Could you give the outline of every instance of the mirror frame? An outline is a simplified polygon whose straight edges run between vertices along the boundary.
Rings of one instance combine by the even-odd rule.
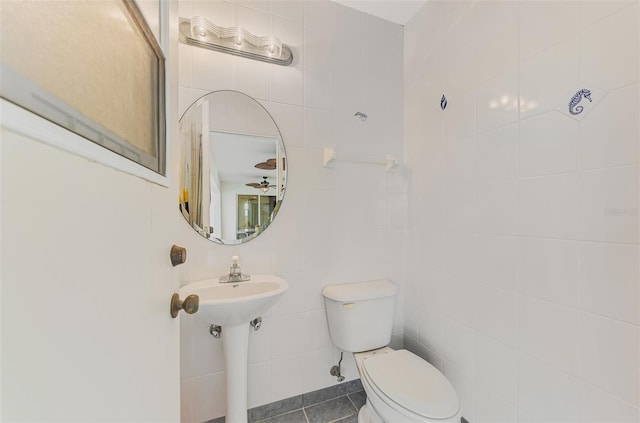
[[[278,201],[277,199],[274,207],[271,213],[272,216],[268,225],[259,231],[241,239],[228,240],[221,238],[213,237],[212,234],[199,227],[196,223],[190,221],[184,213],[184,202],[183,198],[184,182],[182,181],[185,163],[184,151],[183,132],[180,130],[179,138],[180,151],[178,155],[179,169],[178,175],[179,197],[179,210],[185,221],[191,228],[201,236],[217,244],[235,246],[248,242],[256,238],[264,232],[273,222],[280,209],[286,195],[289,176],[287,153],[283,135],[275,119],[267,109],[261,102],[247,94],[236,90],[225,90],[227,89],[208,92],[195,99],[185,110],[180,117],[178,123],[179,130],[182,121],[187,115],[194,105],[198,104],[205,97],[218,93],[232,93],[240,95],[256,103],[269,118],[273,124],[278,134],[279,140],[277,148],[281,148],[282,152],[283,166],[286,173],[285,180],[282,189],[282,198]],[[209,133],[213,131],[209,128]],[[276,158],[278,152],[276,150]]]

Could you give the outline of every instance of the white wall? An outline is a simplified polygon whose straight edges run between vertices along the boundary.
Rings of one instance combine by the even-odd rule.
[[[405,179],[402,171],[387,175],[383,166],[361,165],[337,162],[333,169],[322,168],[322,147],[331,145],[338,150],[384,160],[386,153],[402,157],[402,27],[326,1],[262,1],[258,2],[194,1],[180,1],[180,16],[202,15],[220,26],[241,25],[255,34],[275,34],[293,49],[294,63],[288,67],[271,65],[180,44],[180,111],[186,109],[192,101],[206,92],[222,89],[236,89],[259,99],[271,113],[282,132],[290,166],[287,190],[283,205],[273,224],[259,238],[240,246],[219,246],[200,238],[183,223],[179,224],[182,241],[189,246],[189,266],[182,274],[183,282],[216,277],[228,271],[231,256],[238,253],[243,271],[250,273],[275,273],[289,281],[289,291],[266,317],[260,331],[251,333],[249,377],[249,408],[336,384],[328,369],[337,362],[338,354],[329,340],[321,292],[323,285],[385,277],[395,281],[402,248],[401,231],[405,209]],[[224,361],[220,342],[209,336],[208,327],[192,319],[182,318],[182,422],[199,422],[225,414]],[[344,364],[348,380],[358,377],[353,362],[346,358]],[[396,341],[402,338],[401,311],[396,326]],[[369,115],[365,124],[353,116],[358,110]]]
[[[405,158],[411,171],[409,235],[410,251],[405,310],[405,344],[442,369],[460,395],[465,416],[471,423],[528,421],[637,422],[640,398],[638,209],[639,93],[638,1],[548,1],[429,2],[405,28]],[[581,88],[593,89],[593,104],[583,100],[586,110],[577,120],[566,113],[571,95]],[[442,94],[449,100],[446,110],[439,109]]]
[[[168,315],[170,295],[178,288],[178,271],[171,268],[168,251],[176,239],[176,190],[163,187],[72,154],[6,129],[7,122],[3,120],[0,134],[1,158],[1,346],[1,420],[6,422],[29,421],[108,421],[112,422],[155,421],[176,422],[179,418],[179,323]],[[168,114],[177,115],[175,71],[169,64]],[[172,120],[168,126],[169,134],[176,134],[176,123]],[[145,2],[145,11],[153,9],[151,2]],[[49,138],[49,127],[42,139]],[[157,13],[154,28],[159,28]]]

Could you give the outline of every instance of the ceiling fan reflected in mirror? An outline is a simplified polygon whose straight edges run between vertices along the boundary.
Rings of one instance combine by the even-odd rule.
[[[265,161],[266,162],[261,162],[255,165],[256,168],[263,170],[275,170],[277,166],[276,167],[277,163],[276,158],[272,158]]]
[[[262,181],[259,183],[248,183],[244,185],[258,189],[259,189],[265,193],[271,188],[275,188],[277,186],[275,185],[270,185],[268,181],[268,177],[264,176]]]

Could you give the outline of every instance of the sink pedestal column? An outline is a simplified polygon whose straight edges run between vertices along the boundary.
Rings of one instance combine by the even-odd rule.
[[[238,325],[233,325],[223,326],[222,333],[222,338],[226,367],[227,406],[226,415],[226,423],[247,423],[247,396],[248,374],[248,347],[250,326],[248,322]]]

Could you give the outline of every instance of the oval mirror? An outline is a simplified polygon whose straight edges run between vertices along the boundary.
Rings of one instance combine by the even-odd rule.
[[[246,242],[258,236],[272,223],[284,197],[287,179],[287,165],[284,144],[276,123],[264,107],[252,97],[236,91],[217,91],[202,96],[189,107],[180,120],[179,125],[181,148],[179,178],[179,208],[186,220],[200,235],[220,244],[237,244]]]

